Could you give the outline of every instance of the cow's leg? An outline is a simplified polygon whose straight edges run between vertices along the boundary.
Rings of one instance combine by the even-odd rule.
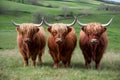
[[[85,61],[85,65],[88,70],[91,66],[90,67],[91,59],[86,59]]]
[[[101,58],[97,59],[99,58],[96,58],[95,63],[96,63],[95,68],[98,69],[100,68],[100,64]]]
[[[95,64],[96,62],[95,68],[98,69],[100,68],[100,62],[102,58],[102,54],[97,56],[96,55]]]
[[[32,55],[31,59],[32,57],[32,66],[36,66],[36,59],[37,55]]]
[[[24,62],[24,66],[28,66],[28,60],[26,52],[25,52],[21,49],[20,48],[20,52],[23,58]]]
[[[71,66],[71,59],[72,55],[73,54],[69,55],[67,63],[67,66]]]
[[[96,55],[95,64],[96,62],[95,68],[98,69],[100,68],[100,63],[105,50],[104,46],[95,50],[98,50],[96,51]]]
[[[42,54],[44,53],[44,49],[41,51],[40,52],[38,55],[38,63],[41,64],[42,62]]]
[[[57,53],[55,53],[51,51],[50,50],[50,55],[51,55],[54,62],[54,66],[53,66],[55,69],[58,68],[59,59],[58,61],[57,57]]]
[[[68,59],[67,65],[70,66],[71,66],[71,59],[72,58]]]
[[[58,67],[58,65],[59,61],[57,60],[55,61],[54,59],[54,66],[53,66],[56,70]]]
[[[67,57],[68,56],[64,57],[64,56],[66,55],[62,56],[62,66],[63,68],[67,67],[67,62],[68,64]]]
[[[23,57],[24,61],[24,66],[28,66],[28,58],[27,57]]]
[[[83,53],[85,61],[85,65],[88,70],[91,66],[90,65],[91,61],[91,57],[86,53],[88,52],[83,51]]]
[[[41,60],[42,54],[40,52],[38,55],[38,63],[41,64],[42,62],[42,58]]]
[[[41,64],[42,62],[42,54],[40,54],[42,53],[38,54],[38,63]]]
[[[63,68],[67,67],[67,61],[62,61],[62,66]]]
[[[95,61],[96,64],[95,67],[97,69],[101,68],[100,67],[100,61]]]

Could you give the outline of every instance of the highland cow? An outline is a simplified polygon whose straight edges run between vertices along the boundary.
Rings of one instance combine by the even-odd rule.
[[[106,32],[107,26],[111,23],[112,19],[106,24],[105,24],[95,23],[97,22],[86,24],[82,24],[81,22],[77,21],[82,28],[80,32],[80,37],[79,44],[83,54],[84,55],[85,63],[86,68],[90,68],[90,66],[91,60],[95,61],[96,67],[95,65],[96,69],[99,69],[101,59],[107,47],[108,41],[107,35]]]
[[[32,60],[32,65],[35,66],[36,64],[36,59],[38,56],[38,62],[41,63],[42,63],[42,58],[41,60],[42,55],[44,52],[45,47],[46,43],[46,38],[44,30],[42,26],[41,26],[43,22],[42,20],[41,24],[36,24],[28,23],[18,24],[14,22],[12,23],[16,26],[17,34],[18,34],[17,37],[17,42],[19,49],[20,52],[23,58],[24,62],[24,66],[28,66],[29,58],[33,59]]]
[[[54,63],[54,68],[58,68],[58,64],[61,60],[62,62],[62,66],[65,67],[69,66],[71,62],[71,60],[72,54],[76,46],[77,39],[76,36],[74,28],[72,27],[75,23],[77,21],[76,17],[75,19],[71,24],[67,24],[59,23],[50,24],[46,21],[44,19],[44,23],[48,26],[48,30],[50,33],[50,35],[48,39],[48,44],[50,55],[52,56]]]

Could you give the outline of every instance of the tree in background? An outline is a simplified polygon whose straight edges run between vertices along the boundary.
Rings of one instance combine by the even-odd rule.
[[[66,18],[68,13],[68,7],[66,6],[62,6],[62,7],[64,18]]]
[[[43,3],[41,2],[45,0],[7,0],[9,1],[18,2],[19,3],[28,4],[35,5],[39,5],[41,3]]]
[[[37,10],[34,14],[33,12],[33,22],[36,23],[40,23],[41,22],[41,18],[44,16],[42,12],[38,11]]]

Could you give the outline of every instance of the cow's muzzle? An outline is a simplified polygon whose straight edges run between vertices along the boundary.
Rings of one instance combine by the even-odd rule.
[[[98,43],[97,42],[97,39],[91,39],[91,43],[94,44]]]
[[[30,38],[25,38],[24,41],[25,43],[29,44],[30,42]]]
[[[57,38],[56,41],[57,44],[61,44],[62,43],[62,39],[61,38]]]

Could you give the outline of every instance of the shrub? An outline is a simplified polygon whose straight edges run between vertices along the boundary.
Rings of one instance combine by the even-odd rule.
[[[37,10],[34,14],[33,12],[33,22],[36,23],[40,23],[41,21],[42,16],[44,16],[42,12],[38,11]]]

